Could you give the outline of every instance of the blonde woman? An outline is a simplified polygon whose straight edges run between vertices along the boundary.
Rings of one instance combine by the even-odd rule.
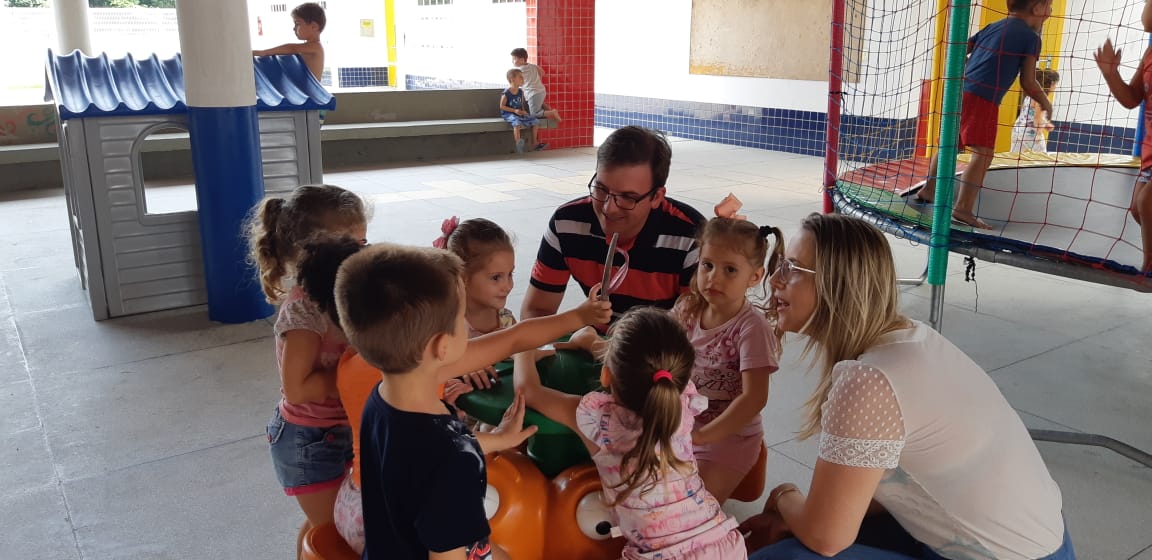
[[[749,558],[756,560],[825,558],[965,560],[972,559],[1074,559],[1062,514],[1061,495],[1022,422],[985,371],[934,329],[899,314],[894,264],[886,239],[877,229],[860,220],[844,216],[814,214],[806,218],[770,279],[781,330],[808,335],[806,355],[813,355],[820,383],[808,402],[804,437],[820,434],[819,454],[808,495],[789,483],[771,490],[763,512],[742,524],[751,551],[764,546]]]

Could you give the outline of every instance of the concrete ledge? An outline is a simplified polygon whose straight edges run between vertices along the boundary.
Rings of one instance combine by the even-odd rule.
[[[321,129],[321,141],[370,140],[374,139],[485,133],[490,132],[510,132],[510,127],[501,117],[488,118],[458,119],[341,124],[325,124]],[[0,165],[11,165],[25,163],[59,161],[58,145],[50,143],[40,143],[5,146],[0,146]],[[190,149],[188,134],[184,133],[152,134],[144,143],[142,152],[170,152]],[[551,129],[557,128],[557,122],[550,120],[541,120],[538,128]]]
[[[0,146],[0,165],[7,165],[36,162],[55,161],[59,160],[58,146],[54,143],[38,143],[36,144],[21,144],[5,146]]]

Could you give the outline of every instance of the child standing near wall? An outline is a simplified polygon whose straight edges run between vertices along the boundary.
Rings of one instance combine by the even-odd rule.
[[[511,69],[505,74],[510,86],[501,93],[500,105],[501,115],[512,127],[516,146],[516,152],[522,154],[525,150],[525,140],[522,136],[522,129],[527,128],[535,143],[535,128],[538,123],[538,119],[530,114],[522,87],[525,79],[520,69]],[[540,150],[547,146],[541,144],[535,145],[534,150]]]
[[[523,73],[525,80],[523,86],[530,114],[535,117],[554,120],[560,123],[561,119],[559,112],[549,107],[545,102],[547,91],[543,83],[543,71],[536,65],[528,62],[528,54],[525,48],[515,48],[511,53],[513,65]]]
[[[1034,100],[1029,98],[1024,100],[1019,115],[1012,128],[1012,140],[1011,151],[1019,153],[1027,151],[1038,153],[1047,153],[1047,136],[1054,126],[1044,113],[1041,106]],[[1059,75],[1056,71],[1049,69],[1042,69],[1037,71],[1037,81],[1044,90],[1046,96],[1051,97],[1055,85],[1059,80]]]
[[[291,13],[294,25],[293,30],[297,38],[304,43],[288,43],[269,49],[252,51],[253,56],[266,56],[299,54],[317,80],[321,80],[325,59],[325,53],[319,37],[326,25],[326,15],[324,9],[318,4],[310,2],[299,5],[293,9]]]
[[[965,67],[965,84],[962,99],[959,146],[971,150],[972,159],[961,175],[952,217],[956,221],[976,228],[992,229],[974,214],[975,204],[986,173],[993,159],[997,130],[999,105],[1018,75],[1025,93],[1037,102],[1050,119],[1052,108],[1051,103],[1036,79],[1036,63],[1041,50],[1040,28],[1052,12],[1052,0],[1008,0],[1009,16],[985,27],[968,40],[969,57]],[[905,196],[915,194],[915,201],[922,204],[934,203],[939,151],[932,159],[927,180],[921,190],[908,190]]]
[[[1146,49],[1139,66],[1129,82],[1125,83],[1119,72],[1122,52],[1115,49],[1108,38],[1095,54],[1095,59],[1113,95],[1122,106],[1129,109],[1135,108],[1145,101],[1145,134],[1142,142],[1140,171],[1134,186],[1129,211],[1135,222],[1140,226],[1144,257],[1141,272],[1145,274],[1152,273],[1152,188],[1148,187],[1152,179],[1152,47]],[[1152,0],[1146,0],[1142,15],[1142,21],[1145,31],[1152,32]]]

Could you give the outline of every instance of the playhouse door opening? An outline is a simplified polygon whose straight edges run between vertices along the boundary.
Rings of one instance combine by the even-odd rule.
[[[197,210],[194,173],[187,131],[177,126],[172,126],[155,130],[146,137],[141,149],[141,169],[143,184],[145,215],[160,215],[193,212]]]

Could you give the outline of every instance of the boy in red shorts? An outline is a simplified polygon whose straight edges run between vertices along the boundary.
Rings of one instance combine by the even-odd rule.
[[[1036,65],[1041,49],[1040,28],[1052,12],[1052,0],[1008,0],[1009,16],[990,24],[969,39],[960,124],[960,147],[967,147],[972,153],[972,159],[961,175],[953,216],[954,220],[977,228],[992,229],[974,214],[976,199],[993,157],[996,137],[999,105],[1018,74],[1023,90],[1051,117],[1051,103],[1036,80]],[[915,194],[915,202],[929,204],[934,201],[938,159],[938,152],[931,161],[928,179],[920,191],[910,190],[906,195]]]

